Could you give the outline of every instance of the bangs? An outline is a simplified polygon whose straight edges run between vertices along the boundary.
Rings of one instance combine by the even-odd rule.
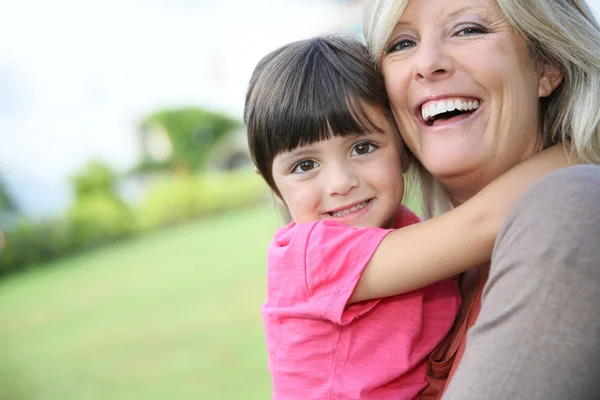
[[[383,129],[374,122],[365,108],[364,100],[357,99],[356,94],[350,93],[344,95],[343,91],[334,91],[330,94],[322,93],[300,102],[296,107],[274,114],[272,119],[273,123],[265,131],[268,142],[267,146],[274,157],[281,153],[291,151],[299,147],[303,147],[335,137],[345,137],[373,132],[384,133]]]

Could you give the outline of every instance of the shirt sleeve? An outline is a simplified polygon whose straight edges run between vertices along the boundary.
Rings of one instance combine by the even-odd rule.
[[[411,225],[417,223],[421,223],[422,219],[405,206],[401,206],[399,210],[400,219],[397,222],[396,228],[399,228]]]
[[[367,228],[359,229],[336,222],[323,220],[316,223],[308,234],[305,255],[306,283],[310,295],[309,306],[312,314],[317,318],[329,320],[337,324],[346,325],[356,318],[372,309],[380,299],[370,300],[353,304],[347,307],[346,304],[371,257],[382,240],[392,230],[376,228]]]

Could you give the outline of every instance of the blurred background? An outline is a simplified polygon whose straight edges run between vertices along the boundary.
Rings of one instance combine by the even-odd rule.
[[[284,222],[261,179],[255,175],[247,150],[242,114],[245,90],[255,64],[266,53],[290,41],[332,31],[361,36],[361,1],[323,0],[54,0],[0,0],[0,226],[5,235],[5,246],[0,252],[0,400],[59,399],[270,399],[270,385],[260,309],[265,297],[265,254],[275,229]],[[598,11],[599,0],[589,2]]]
[[[0,0],[0,224],[6,243],[0,254],[0,399],[270,399],[270,385],[260,309],[265,297],[265,254],[274,231],[283,221],[261,179],[255,174],[247,149],[242,113],[246,87],[255,64],[264,54],[288,42],[331,31],[360,36],[361,1],[331,0],[117,0],[26,0],[14,1]]]

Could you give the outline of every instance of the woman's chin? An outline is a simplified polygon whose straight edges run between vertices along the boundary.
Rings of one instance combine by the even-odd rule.
[[[445,178],[458,178],[470,175],[479,170],[482,174],[486,169],[490,167],[490,163],[485,161],[486,158],[471,149],[460,150],[458,149],[450,150],[446,148],[438,151],[426,151],[422,152],[420,159],[423,165],[433,176],[442,181]]]

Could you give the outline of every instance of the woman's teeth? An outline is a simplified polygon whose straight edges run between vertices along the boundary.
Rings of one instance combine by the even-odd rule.
[[[425,103],[421,108],[423,120],[427,121],[438,115],[448,112],[457,111],[471,111],[477,109],[480,104],[478,100],[458,99],[450,99],[446,100],[434,101]]]
[[[367,200],[367,201],[352,207],[351,208],[340,211],[334,212],[329,213],[331,216],[336,217],[344,216],[361,209],[367,206],[370,200]]]

